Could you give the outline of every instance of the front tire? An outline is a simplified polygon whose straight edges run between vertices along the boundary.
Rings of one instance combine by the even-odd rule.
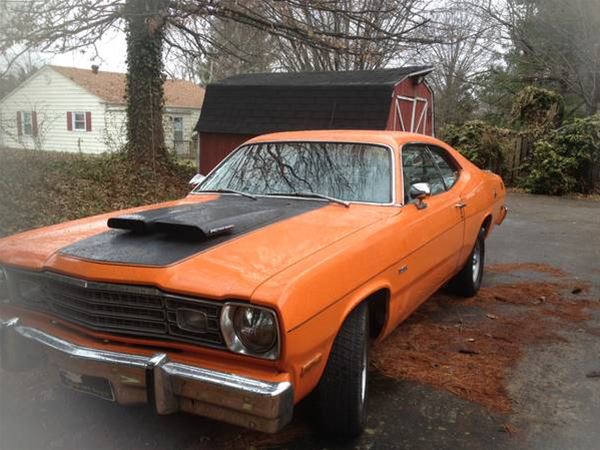
[[[472,251],[464,266],[458,274],[450,281],[449,286],[454,293],[463,297],[471,297],[477,294],[480,288],[483,276],[485,257],[485,229],[481,228]]]
[[[368,392],[368,349],[369,345],[368,320],[368,308],[366,303],[361,303],[349,316],[344,323],[334,342],[325,370],[316,391],[316,401],[318,409],[319,425],[324,432],[334,437],[348,438],[357,436],[363,432],[366,423]]]

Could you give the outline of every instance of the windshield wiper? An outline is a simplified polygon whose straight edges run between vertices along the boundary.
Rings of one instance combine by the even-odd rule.
[[[257,200],[257,197],[251,194],[241,191],[230,189],[209,189],[205,190],[199,190],[195,192],[216,193],[226,193],[235,194],[249,198],[253,200]]]
[[[297,197],[318,198],[327,200],[331,202],[337,203],[346,207],[350,207],[350,202],[345,201],[340,199],[323,194],[316,193],[312,192],[308,192],[300,191],[301,192],[281,193],[270,193],[265,195],[280,196],[292,196]]]

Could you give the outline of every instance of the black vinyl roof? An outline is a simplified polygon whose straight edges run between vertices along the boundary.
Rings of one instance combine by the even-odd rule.
[[[386,129],[392,93],[395,85],[406,78],[419,74],[426,75],[434,69],[430,66],[412,66],[402,68],[361,71],[329,72],[269,73],[237,75],[207,86],[200,118],[196,127],[199,132],[242,134],[258,134],[270,132],[312,129]]]

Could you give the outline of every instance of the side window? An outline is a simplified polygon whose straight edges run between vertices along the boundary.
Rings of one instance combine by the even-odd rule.
[[[410,203],[409,191],[411,186],[417,183],[428,183],[431,188],[431,194],[434,195],[445,191],[445,185],[439,170],[435,164],[429,151],[425,145],[407,145],[402,150],[402,154],[403,174],[405,203]]]
[[[447,153],[444,149],[434,146],[428,146],[432,156],[433,160],[439,169],[443,179],[446,190],[448,190],[457,182],[459,175],[459,168],[456,163]]]
[[[181,142],[184,140],[183,137],[183,117],[173,117],[173,131],[174,135],[173,137],[175,142]]]
[[[30,112],[21,112],[22,116],[23,130],[23,134],[29,136],[33,136],[33,128],[32,113]]]
[[[86,129],[85,114],[86,113],[80,112],[74,112],[73,115],[73,129],[75,130],[79,130],[83,131]]]

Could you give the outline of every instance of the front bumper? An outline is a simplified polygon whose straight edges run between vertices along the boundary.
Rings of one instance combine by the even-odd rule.
[[[109,380],[114,399],[117,403],[127,405],[145,403],[152,404],[158,414],[170,414],[180,410],[264,432],[275,433],[291,421],[293,410],[293,389],[290,382],[269,382],[171,361],[165,352],[147,356],[101,350],[80,346],[36,328],[23,325],[17,317],[4,321],[0,320],[0,364],[4,370],[28,370],[46,361],[62,371]]]

